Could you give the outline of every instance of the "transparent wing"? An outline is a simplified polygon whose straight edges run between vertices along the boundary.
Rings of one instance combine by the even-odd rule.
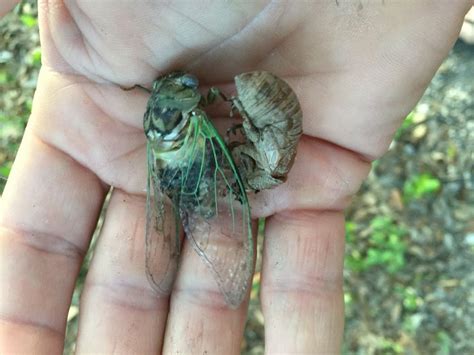
[[[147,277],[152,287],[158,292],[162,294],[169,294],[172,288],[178,267],[180,251],[180,246],[181,224],[180,224],[176,201],[172,201],[162,190],[160,183],[160,177],[163,173],[159,168],[151,146],[153,142],[147,142],[147,158],[148,164],[146,218],[146,271]]]
[[[191,163],[183,174],[182,188],[180,196],[180,214],[186,234],[198,254],[207,264],[211,269],[227,304],[232,307],[238,307],[247,294],[253,272],[254,249],[249,205],[244,187],[230,153],[222,139],[212,124],[206,117],[202,117],[201,124],[195,135],[195,143],[191,153]]]

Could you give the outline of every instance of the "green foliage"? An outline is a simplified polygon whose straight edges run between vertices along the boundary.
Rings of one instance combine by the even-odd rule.
[[[380,160],[378,159],[373,161],[372,160],[371,166],[372,164],[372,170],[376,170],[378,167],[380,163]]]
[[[404,310],[411,312],[415,311],[422,302],[421,298],[417,295],[417,293],[415,289],[411,287],[404,287],[400,285],[399,285],[397,286],[396,286],[395,290],[398,294],[402,296],[402,301]]]
[[[365,269],[362,256],[359,250],[354,248],[348,256],[347,254],[345,260],[345,264],[350,270],[357,271],[361,271]],[[356,240],[356,232],[358,225],[354,222],[350,221],[346,221],[345,225],[345,229],[346,243],[355,247]]]
[[[349,293],[345,292],[344,295],[344,303],[346,306],[352,303],[353,301],[352,295]]]
[[[404,183],[403,192],[404,199],[407,201],[418,199],[431,195],[439,191],[441,186],[441,181],[435,177],[428,173],[423,173],[421,174],[412,176]]]
[[[21,138],[24,128],[24,122],[21,117],[9,116],[0,113],[0,139],[13,140]]]
[[[6,84],[9,80],[8,73],[4,70],[0,69],[0,84]]]
[[[252,280],[251,293],[252,295],[256,297],[258,296],[260,292],[261,282],[260,277],[260,273],[256,273],[253,278]]]
[[[404,353],[404,349],[402,345],[399,343],[390,339],[383,339],[382,344],[382,348],[383,354],[400,354]]]
[[[415,113],[413,111],[409,113],[403,122],[400,128],[403,130],[405,130],[411,126],[414,122]]]
[[[6,179],[9,175],[11,170],[12,162],[6,162],[0,165],[0,179],[4,180],[2,178],[2,177]]]
[[[352,296],[350,292],[344,292],[344,298],[343,296],[344,302],[344,306],[346,314],[346,315],[351,313],[354,305],[354,301]]]
[[[32,98],[29,97],[25,99],[24,106],[25,111],[29,114],[27,115],[29,116],[30,112],[31,114],[32,108]],[[28,118],[27,116],[26,119],[24,123],[26,124],[27,118]]]
[[[351,243],[355,241],[355,237],[356,237],[355,233],[358,227],[356,223],[352,221],[346,221],[345,226],[346,238],[347,242]]]
[[[409,288],[404,289],[404,294],[403,305],[406,310],[413,311],[417,309],[418,305],[418,301],[419,299],[417,295],[415,290],[411,287],[407,287]]]
[[[37,19],[36,17],[29,14],[22,14],[20,17],[20,19],[23,24],[24,25],[29,28],[37,26]]]
[[[40,47],[38,47],[34,49],[31,54],[30,59],[29,59],[32,65],[38,67],[41,65],[41,51]]]
[[[18,149],[21,137],[23,133],[24,125],[23,121],[17,117],[11,117],[0,113],[0,195],[3,190],[6,180],[9,176],[12,165],[13,158],[15,155]]]
[[[401,229],[390,219],[385,217],[376,217],[371,221],[372,235],[372,246],[367,251],[366,263],[367,267],[378,265],[384,265],[389,273],[395,273],[401,269],[405,264],[404,254],[406,247],[404,241],[400,238],[406,233]]]
[[[448,333],[444,332],[445,331],[442,331],[438,332],[436,337],[439,348],[437,352],[437,355],[447,355],[451,354],[452,340]]]
[[[346,264],[352,271],[365,271],[375,266],[380,266],[386,269],[386,271],[393,274],[397,272],[403,268],[405,264],[405,259],[406,243],[402,238],[406,233],[404,229],[396,224],[391,218],[383,216],[373,218],[370,224],[370,235],[366,249],[365,251],[354,250],[346,258]],[[348,243],[354,242],[355,231],[358,227],[352,222],[346,222],[346,236]]]
[[[6,179],[10,173],[11,167],[20,143],[31,109],[31,99],[33,95],[33,86],[36,80],[41,60],[41,53],[39,49],[36,2],[29,0],[18,4],[12,12],[8,14],[2,19],[0,47],[4,49],[0,65],[0,86],[6,90],[0,101],[0,194],[2,193]]]
[[[453,160],[457,157],[458,153],[457,145],[452,142],[448,142],[448,146],[447,148],[446,155],[449,161],[451,161]]]
[[[394,139],[397,140],[401,137],[403,133],[409,129],[414,123],[415,112],[412,111],[407,115],[402,124],[399,128],[395,134],[395,135]]]
[[[403,331],[408,334],[413,335],[411,336],[416,335],[416,333],[422,323],[423,319],[423,316],[419,313],[410,313],[412,314],[407,314],[403,316],[402,327]]]

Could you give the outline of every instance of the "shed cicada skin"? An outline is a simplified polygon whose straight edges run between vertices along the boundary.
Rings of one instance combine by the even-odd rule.
[[[235,80],[237,95],[228,99],[217,89],[213,89],[214,97],[218,94],[231,102],[233,111],[238,111],[243,118],[242,129],[246,139],[243,144],[231,143],[233,155],[238,164],[248,189],[257,191],[274,187],[286,181],[287,175],[293,164],[295,158],[298,142],[302,133],[302,113],[299,102],[293,90],[285,81],[266,71],[256,71],[236,75]]]
[[[175,72],[159,78],[154,82],[144,117],[144,129],[147,139],[148,174],[147,185],[146,252],[147,277],[155,290],[165,294],[170,292],[178,267],[181,248],[181,227],[197,253],[210,268],[227,304],[232,307],[238,307],[247,294],[253,270],[253,241],[250,210],[244,185],[230,152],[221,136],[200,106],[201,96],[198,90],[198,79],[192,75],[182,72]]]

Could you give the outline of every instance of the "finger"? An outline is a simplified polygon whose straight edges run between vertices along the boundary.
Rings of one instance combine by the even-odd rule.
[[[357,192],[363,180],[367,175],[370,169],[370,163],[355,153],[330,143],[314,138],[303,136],[299,143],[297,153],[294,164],[290,171],[286,182],[273,189],[265,190],[249,196],[252,208],[252,216],[257,217],[268,216],[283,211],[290,210],[321,209],[340,210],[346,207],[354,193]]]
[[[342,276],[344,245],[344,228],[342,212],[297,211],[278,214],[268,219],[266,226],[262,273],[261,296],[262,308],[265,318],[265,331],[266,349],[267,353],[330,354],[339,354],[343,330],[343,301]]]
[[[187,239],[182,252],[179,274],[172,294],[163,353],[200,354],[204,353],[215,354],[240,354],[240,346],[245,323],[247,308],[247,302],[243,302],[238,309],[232,310],[225,302],[212,275],[210,270],[198,256]]]
[[[62,353],[67,314],[77,274],[97,219],[104,194],[103,188],[96,176],[63,153],[47,143],[38,139],[31,130],[27,130],[3,195],[0,210],[0,288],[2,292],[0,299],[0,353]],[[31,120],[37,119],[33,113]]]
[[[131,353],[144,354],[159,353],[162,346],[162,340],[168,312],[168,297],[159,297],[151,288],[146,277],[145,268],[145,197],[132,195],[119,190],[114,190],[105,218],[105,221],[86,280],[81,300],[79,328],[77,347],[78,353]]]
[[[43,104],[34,106],[38,113],[39,119],[28,123],[41,138],[66,152],[78,162],[92,171],[103,181],[108,184],[129,191],[145,194],[145,185],[146,173],[144,157],[146,140],[142,128],[136,130],[130,123],[136,120],[136,126],[140,128],[145,106],[143,97],[139,95],[123,95],[124,91],[114,86],[97,84],[80,77],[55,72],[43,66],[40,74],[39,79],[48,83],[48,90],[40,90],[35,93],[35,99]]]

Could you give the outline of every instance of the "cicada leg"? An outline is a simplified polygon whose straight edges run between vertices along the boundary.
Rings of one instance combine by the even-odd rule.
[[[149,93],[151,93],[151,90],[147,89],[147,88],[142,86],[138,84],[136,84],[130,87],[123,87],[121,86],[120,88],[125,91],[130,91],[134,89],[139,88],[144,90],[148,92]]]
[[[247,190],[257,192],[280,185],[284,180],[274,177],[267,171],[259,164],[260,158],[257,151],[252,147],[246,144],[242,144],[231,148],[232,153],[237,162],[238,166],[243,178]]]
[[[215,103],[218,98],[220,98],[224,101],[228,102],[232,102],[232,98],[229,99],[221,90],[215,87],[211,87],[205,97],[203,96],[200,102],[201,106],[207,106],[212,104]]]
[[[241,113],[241,105],[236,97],[228,97],[219,89],[215,87],[211,87],[208,92],[205,98],[203,97],[201,100],[201,106],[205,106],[210,105],[216,102],[217,98],[221,98],[223,101],[228,102],[231,104],[231,108],[230,117],[234,117],[232,116],[237,112]]]
[[[235,97],[228,98],[220,89],[215,87],[211,87],[205,97],[203,96],[200,103],[201,107],[207,106],[215,103],[218,98],[221,98],[222,100],[231,104],[231,110],[229,116],[232,118],[236,112],[240,112],[239,106],[240,107],[242,106],[237,103],[237,98]],[[226,131],[226,135],[224,138],[227,145],[231,144],[230,138],[230,134],[236,135],[238,130],[242,132],[243,130],[243,125],[240,123],[233,125]]]
[[[227,129],[225,139],[226,143],[230,148],[231,143],[230,136],[231,134],[236,135],[238,130],[241,132],[239,133],[243,133],[243,124],[241,123],[237,124],[235,124],[231,126],[231,127]],[[233,143],[235,143],[234,141]]]

